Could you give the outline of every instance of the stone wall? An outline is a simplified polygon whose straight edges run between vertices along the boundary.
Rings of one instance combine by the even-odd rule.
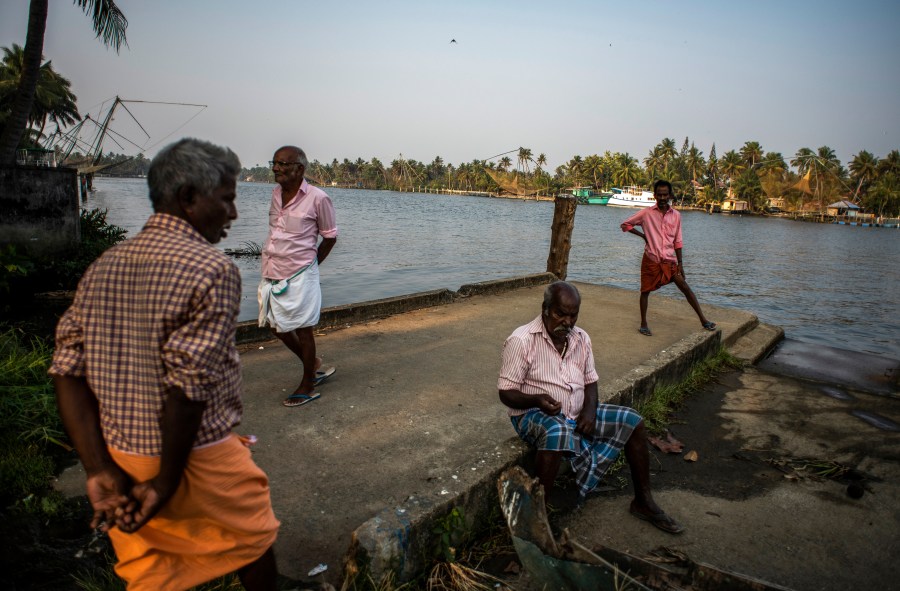
[[[80,241],[79,207],[76,170],[69,168],[51,168],[31,166],[0,167],[0,244],[15,244],[21,251],[34,255],[51,254],[69,249]]]

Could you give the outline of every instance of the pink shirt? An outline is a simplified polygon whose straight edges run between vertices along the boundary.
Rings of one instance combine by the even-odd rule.
[[[498,381],[498,390],[517,390],[527,395],[548,394],[561,404],[561,411],[567,418],[576,419],[583,406],[585,385],[598,381],[590,337],[578,327],[574,327],[567,336],[568,344],[563,357],[556,349],[542,322],[542,317],[538,316],[534,321],[515,330],[505,343],[502,354],[502,364]],[[509,408],[509,416],[521,415],[529,411]]]
[[[649,258],[655,262],[668,261],[678,261],[674,250],[682,247],[682,237],[681,214],[670,206],[665,213],[661,212],[656,204],[639,211],[625,220],[621,225],[623,232],[628,232],[636,226],[641,226],[647,239],[645,252]]]
[[[336,238],[338,234],[335,212],[332,202],[324,191],[311,185],[304,178],[297,194],[286,206],[282,208],[282,189],[279,184],[274,188],[269,211],[269,234],[262,253],[262,276],[267,279],[279,280],[291,277],[300,269],[316,260],[318,236],[325,238]]]

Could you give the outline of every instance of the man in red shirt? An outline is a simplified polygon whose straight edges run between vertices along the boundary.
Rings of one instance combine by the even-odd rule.
[[[715,330],[716,324],[706,318],[695,295],[686,281],[682,261],[682,237],[681,214],[669,204],[673,194],[671,184],[663,179],[654,183],[654,194],[657,204],[639,211],[624,221],[621,226],[623,232],[629,232],[638,236],[646,242],[641,265],[640,310],[641,318],[640,334],[652,336],[646,318],[650,292],[670,283],[674,282],[698,316],[703,328],[710,331]],[[643,233],[635,228],[641,225]]]

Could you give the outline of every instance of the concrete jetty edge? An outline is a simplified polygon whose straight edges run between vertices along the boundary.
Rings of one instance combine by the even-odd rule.
[[[357,323],[364,322],[412,311],[451,303],[457,298],[501,293],[509,290],[551,283],[557,278],[550,272],[462,285],[456,292],[446,288],[325,308],[321,312],[317,329],[334,329]],[[236,337],[237,344],[245,344],[270,340],[273,336],[269,328],[258,327],[258,321],[244,321],[237,324]]]
[[[396,581],[409,581],[421,575],[433,562],[435,548],[445,527],[447,517],[456,508],[465,522],[464,531],[471,532],[480,530],[496,516],[497,498],[496,483],[500,474],[511,466],[523,464],[530,451],[518,437],[514,436],[494,448],[492,468],[467,486],[439,500],[411,496],[398,505],[384,509],[356,529],[344,560],[345,573],[365,573],[376,582],[392,574]],[[693,333],[632,369],[627,375],[601,387],[600,398],[603,402],[635,406],[650,396],[657,386],[677,383],[684,379],[696,364],[715,354],[722,347],[740,349],[740,359],[752,364],[769,352],[784,336],[783,329],[759,323],[755,316],[749,315],[748,319],[726,330]],[[507,290],[549,283],[557,278],[548,273],[462,286],[455,294],[446,290],[414,294],[408,298],[392,298],[367,302],[351,307],[332,308],[336,327],[350,319],[375,319],[387,313],[400,313],[428,306],[427,301],[446,303],[458,297],[500,293]]]

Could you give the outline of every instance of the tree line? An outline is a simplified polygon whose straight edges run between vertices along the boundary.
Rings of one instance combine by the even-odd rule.
[[[783,202],[787,209],[821,212],[830,203],[840,200],[850,201],[877,215],[893,217],[900,215],[900,151],[894,149],[881,159],[865,149],[855,155],[846,168],[828,145],[813,149],[803,146],[788,160],[780,152],[766,151],[758,141],[747,141],[739,149],[732,149],[719,156],[714,143],[707,156],[686,136],[679,150],[674,139],[664,138],[641,160],[628,153],[606,151],[602,154],[576,155],[552,171],[546,170],[547,158],[542,152],[536,156],[530,148],[519,148],[514,159],[508,155],[490,161],[474,160],[454,166],[437,156],[430,163],[399,157],[386,166],[378,159],[334,159],[326,165],[314,159],[305,174],[312,182],[325,185],[371,189],[406,190],[412,189],[505,192],[493,171],[517,179],[519,186],[527,186],[547,195],[553,195],[578,187],[589,187],[598,192],[625,186],[650,186],[656,179],[671,181],[678,202],[702,206],[732,198],[746,201],[752,211],[763,211],[773,202]],[[243,168],[242,179],[250,181],[275,182],[269,167]]]
[[[758,141],[750,141],[719,156],[714,143],[706,156],[687,136],[679,148],[673,138],[663,138],[641,159],[628,153],[607,151],[585,156],[575,155],[564,164],[548,171],[546,155],[523,147],[491,160],[474,160],[453,165],[437,155],[430,163],[400,156],[386,165],[377,158],[334,159],[329,163],[311,162],[306,173],[313,182],[328,186],[399,190],[449,190],[501,193],[510,189],[501,182],[505,176],[520,190],[526,187],[530,194],[554,195],[575,187],[590,187],[597,191],[632,185],[647,186],[659,178],[670,181],[680,202],[702,206],[732,198],[746,201],[752,211],[762,211],[776,199],[788,209],[820,212],[833,201],[848,200],[879,216],[900,216],[900,152],[893,150],[881,158],[866,150],[859,151],[845,167],[829,146],[799,148],[788,160],[780,152],[766,151]],[[54,70],[49,60],[39,67],[34,100],[19,147],[36,147],[47,138],[50,127],[56,133],[80,119],[70,82]],[[27,60],[26,51],[16,44],[4,49],[0,66],[0,134],[10,122],[19,83],[25,74]],[[145,176],[150,163],[142,154],[135,157],[111,153],[101,156],[99,164],[116,164],[107,173],[128,176]],[[274,182],[270,168],[258,166],[242,169],[242,180]],[[76,154],[68,162],[79,162]]]

